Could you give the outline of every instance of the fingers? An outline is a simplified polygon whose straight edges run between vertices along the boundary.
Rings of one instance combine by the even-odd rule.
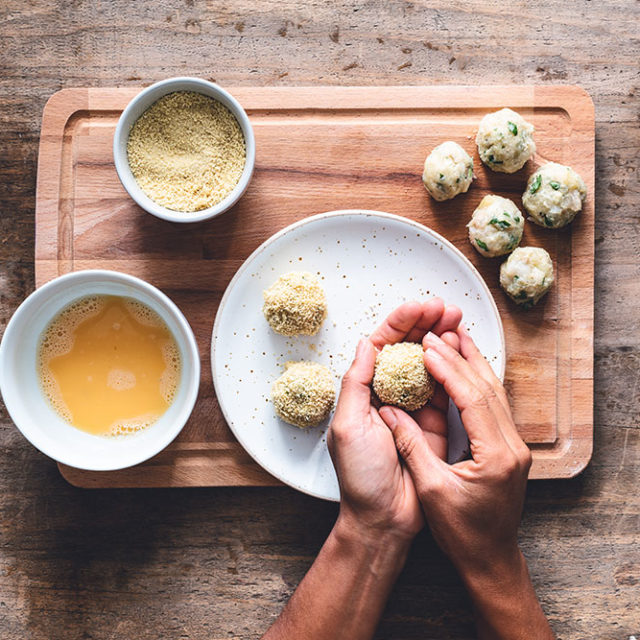
[[[455,332],[459,325],[462,318],[462,311],[454,305],[448,305],[444,307],[440,316],[434,319],[433,317],[423,313],[422,319],[408,335],[406,339],[416,342],[421,342],[425,334],[429,331],[435,332],[437,336],[447,332]],[[434,301],[428,301],[425,305]]]
[[[459,340],[459,350],[461,354],[469,363],[476,372],[494,388],[506,411],[510,413],[510,407],[508,401],[507,395],[501,382],[495,374],[492,368],[475,344],[465,327],[461,325],[458,329],[456,333]]]
[[[371,394],[370,385],[373,379],[376,356],[376,350],[369,339],[364,338],[358,344],[354,361],[344,376],[334,418],[335,423],[341,420],[348,421],[349,417],[364,415],[369,411]]]
[[[393,344],[402,341],[420,342],[428,331],[432,331],[439,335],[446,332],[455,332],[462,318],[462,311],[454,305],[445,306],[441,298],[434,298],[423,303],[415,302],[408,302],[401,305],[391,313],[379,327],[370,336],[371,341],[377,349],[382,349],[385,344]]]
[[[457,351],[435,336],[426,336],[425,341],[426,350],[424,356],[426,368],[443,387],[461,412],[464,424],[472,444],[485,443],[494,445],[505,442],[490,403],[490,398],[475,382],[476,376],[470,366]]]
[[[497,392],[501,386],[497,378],[493,377],[498,384],[496,385],[490,383],[494,380],[489,380],[478,372],[474,365],[474,361],[469,361],[465,356],[460,354],[448,343],[432,333],[428,333],[425,337],[422,345],[428,350],[433,349],[448,360],[452,367],[461,375],[465,377],[482,392],[486,395],[488,401],[499,401],[501,409],[505,409],[497,396]],[[490,369],[489,365],[468,336],[461,333],[459,335],[468,339],[464,342],[468,352],[472,349],[475,362],[481,361],[484,366]]]
[[[447,305],[441,317],[431,329],[431,331],[437,335],[440,335],[448,331],[455,331],[458,327],[462,319],[462,311],[454,305]]]
[[[395,309],[371,335],[369,339],[377,349],[382,349],[385,344],[394,344],[404,340],[420,319],[423,311],[422,306],[419,302],[407,302]]]
[[[427,406],[430,406],[444,413],[448,410],[449,402],[449,398],[445,390],[442,385],[438,383],[436,386],[433,397],[432,397]]]
[[[457,331],[447,331],[440,335],[441,339],[448,344],[457,351],[460,351],[460,340]]]
[[[429,445],[422,431],[418,425],[409,415],[402,411],[391,407],[383,407],[380,411],[380,415],[391,431],[393,435],[397,450],[407,465],[419,493],[425,490],[435,475],[441,471],[442,461],[438,458]]]
[[[405,340],[415,342],[420,342],[425,334],[439,321],[445,311],[445,306],[442,300],[436,297],[421,303],[421,313],[413,328],[406,335]]]
[[[439,383],[437,383],[434,395],[429,404],[437,409],[446,416],[449,406],[449,398],[443,386]],[[459,339],[457,333],[453,331],[447,331],[440,336],[442,340],[446,342],[450,346],[457,351],[459,350]]]
[[[369,338],[377,348],[381,349],[386,344],[393,344],[403,341],[419,342],[427,331],[440,319],[445,310],[444,302],[437,297],[422,303],[416,302],[408,302],[401,305],[390,314],[385,320],[373,333]],[[456,329],[457,325],[451,329]]]
[[[505,396],[500,399],[499,394],[504,392],[499,381],[494,385],[477,372],[469,362],[437,336],[429,333],[425,338],[425,364],[438,381],[440,375],[446,378],[443,382],[446,390],[459,408],[472,445],[477,447],[478,443],[489,445],[490,449],[501,448],[505,443],[523,464],[530,458],[530,454],[519,435],[513,422]],[[473,356],[477,364],[482,359],[484,368],[489,366],[468,336],[461,336],[461,349],[463,341],[468,353],[474,348]]]
[[[440,459],[447,460],[447,453],[448,443],[447,438],[448,434],[447,413],[437,409],[430,405],[427,405],[412,413],[410,417],[412,417],[421,429],[428,444],[433,451]]]
[[[507,394],[503,384],[495,374],[492,368],[477,347],[465,327],[461,326],[457,332],[460,343],[460,351],[462,355],[482,378],[491,386],[501,404],[507,419],[501,422],[501,426],[506,439],[511,448],[517,453],[521,454],[526,458],[530,457],[529,449],[521,438],[513,421]]]

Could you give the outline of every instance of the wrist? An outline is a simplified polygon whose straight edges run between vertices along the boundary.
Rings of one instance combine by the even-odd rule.
[[[404,545],[408,548],[419,531],[424,527],[425,521],[417,499],[415,509],[406,508],[402,510],[369,507],[365,508],[346,499],[342,499],[337,523],[346,533],[352,533],[374,545],[382,543],[396,545]]]
[[[455,563],[463,581],[470,591],[481,591],[490,585],[502,586],[515,583],[528,575],[525,560],[518,546],[514,545],[504,549],[498,553],[492,554],[478,554],[473,558],[468,558],[464,561]]]
[[[371,527],[360,522],[353,515],[344,513],[342,509],[331,533],[336,543],[355,557],[359,556],[365,557],[372,568],[376,567],[381,570],[399,573],[405,563],[412,541],[412,537],[390,528]]]
[[[458,567],[462,577],[465,581],[476,582],[485,582],[487,581],[498,582],[508,581],[521,574],[522,567],[526,565],[522,554],[518,545],[514,544],[495,553],[489,554],[479,554],[471,559],[468,558],[464,565]]]
[[[507,640],[526,637],[553,640],[554,636],[549,626],[536,595],[529,574],[526,561],[519,548],[515,547],[491,562],[460,572],[473,604],[479,639],[489,638],[493,640]]]
[[[510,617],[520,613],[520,609],[533,593],[525,559],[518,547],[491,559],[470,566],[460,572],[463,581],[473,604],[477,618],[484,619]]]

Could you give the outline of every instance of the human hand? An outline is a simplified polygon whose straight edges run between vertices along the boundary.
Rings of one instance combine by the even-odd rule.
[[[411,303],[396,310],[371,337],[360,342],[354,363],[345,377],[334,419],[329,432],[329,446],[341,486],[340,517],[314,564],[279,618],[265,636],[265,640],[282,640],[301,637],[364,640],[372,637],[389,593],[405,560],[411,538],[423,525],[421,501],[434,535],[456,564],[490,563],[513,545],[522,504],[522,495],[530,459],[512,424],[504,391],[465,332],[453,332],[461,319],[457,310],[447,312],[440,300],[422,304]],[[381,408],[391,431],[371,403],[371,389],[377,346],[408,339],[419,339],[430,328],[444,337],[424,336],[425,360],[431,372],[461,409],[471,439],[474,460],[449,466],[434,452],[442,443],[442,436],[428,431],[431,419],[419,423],[399,409]],[[522,556],[505,578],[488,580],[466,579],[475,606],[479,635],[484,640],[514,640],[524,638],[553,640],[553,635],[537,600]],[[406,468],[399,463],[393,438],[413,475],[417,492]],[[459,346],[464,358],[455,350]]]
[[[397,448],[410,471],[428,523],[436,541],[457,567],[463,576],[491,571],[499,567],[520,566],[520,554],[517,543],[517,531],[522,511],[526,484],[532,456],[515,428],[505,389],[466,331],[460,327],[455,334],[459,342],[460,354],[448,343],[456,342],[452,336],[445,336],[446,341],[430,332],[423,340],[425,364],[436,380],[441,383],[458,408],[470,440],[473,459],[450,465],[446,464],[433,448],[429,437],[412,417],[397,408],[385,410],[382,414],[393,434]]]
[[[351,529],[362,529],[362,535],[379,535],[385,531],[409,540],[425,525],[419,501],[407,469],[400,464],[392,435],[372,402],[371,385],[377,353],[384,345],[407,340],[420,342],[428,331],[440,334],[456,330],[462,314],[456,307],[447,307],[437,298],[424,303],[408,302],[397,308],[368,339],[364,339],[359,343],[355,360],[343,379],[342,388],[328,437],[328,445],[340,483],[341,497],[340,519]],[[423,409],[415,413],[431,441],[434,450],[446,456],[446,415],[437,409]],[[439,392],[439,403],[447,402],[443,392]]]

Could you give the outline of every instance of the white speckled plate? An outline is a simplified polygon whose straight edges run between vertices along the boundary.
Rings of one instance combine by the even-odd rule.
[[[319,498],[339,500],[339,487],[326,444],[326,425],[305,431],[288,425],[277,418],[269,399],[272,382],[282,373],[284,363],[289,360],[313,360],[329,366],[334,373],[337,391],[340,379],[350,364],[359,338],[370,333],[388,313],[404,301],[438,296],[462,309],[467,327],[498,375],[503,378],[505,363],[504,338],[502,324],[492,295],[476,269],[453,245],[433,231],[408,219],[380,212],[350,210],[331,212],[307,218],[280,231],[265,242],[247,259],[231,281],[220,304],[213,331],[211,360],[214,384],[221,408],[233,433],[250,455],[267,471],[288,485]],[[289,338],[273,333],[262,314],[263,290],[285,272],[303,269],[320,275],[328,299],[328,317],[317,335]],[[456,435],[449,458],[458,456],[465,440],[456,411],[453,407],[449,414],[450,428],[456,427]]]

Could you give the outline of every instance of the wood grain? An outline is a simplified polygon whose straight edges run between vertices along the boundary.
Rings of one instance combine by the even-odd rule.
[[[623,640],[640,635],[640,492],[640,335],[637,330],[640,289],[640,219],[637,212],[640,180],[640,96],[638,23],[640,7],[634,0],[506,2],[502,0],[475,0],[465,3],[345,0],[217,3],[200,0],[159,0],[155,2],[6,0],[0,4],[0,249],[0,331],[16,307],[34,288],[35,184],[41,116],[46,100],[60,88],[76,86],[136,88],[170,76],[191,75],[214,79],[224,86],[514,84],[580,84],[593,96],[596,107],[595,411],[594,452],[590,465],[576,479],[530,483],[520,539],[539,595],[561,640]],[[55,466],[23,440],[0,405],[0,636],[9,640],[109,640],[120,638],[256,639],[278,613],[315,556],[335,518],[336,508],[281,487],[83,491],[66,484]],[[375,636],[379,640],[474,639],[469,603],[455,574],[427,534],[418,537]]]
[[[594,154],[594,115],[592,99],[579,87],[447,87],[350,87],[230,88],[249,114],[256,135],[257,157],[253,182],[242,200],[227,214],[207,224],[173,225],[149,216],[132,201],[119,182],[112,160],[113,135],[120,112],[135,93],[128,89],[66,89],[50,97],[43,116],[36,201],[36,285],[69,271],[91,268],[115,269],[141,277],[165,291],[178,303],[192,325],[203,357],[201,392],[194,413],[175,443],[163,454],[141,466],[109,474],[95,474],[61,466],[64,476],[77,486],[193,486],[278,483],[267,474],[254,470],[226,427],[213,391],[208,354],[212,321],[225,288],[242,261],[271,234],[304,216],[345,207],[388,211],[417,220],[449,238],[477,266],[494,293],[504,322],[508,357],[506,380],[520,434],[534,450],[531,478],[571,477],[583,470],[592,450]],[[465,225],[481,198],[490,191],[515,199],[522,210],[521,195],[529,174],[549,159],[572,165],[584,178],[590,195],[574,225],[555,233],[528,223],[523,243],[544,246],[554,259],[557,282],[547,300],[531,311],[521,311],[501,293],[497,275],[500,260],[484,260],[468,243]],[[485,168],[476,157],[474,135],[481,116],[506,104],[534,123],[538,152],[525,170],[514,175],[497,174]],[[456,140],[475,156],[476,179],[468,193],[446,203],[435,203],[426,193],[419,178],[426,153],[444,139]],[[179,446],[190,442],[192,450],[212,442],[228,443],[223,474],[217,451],[202,447],[197,467]]]

